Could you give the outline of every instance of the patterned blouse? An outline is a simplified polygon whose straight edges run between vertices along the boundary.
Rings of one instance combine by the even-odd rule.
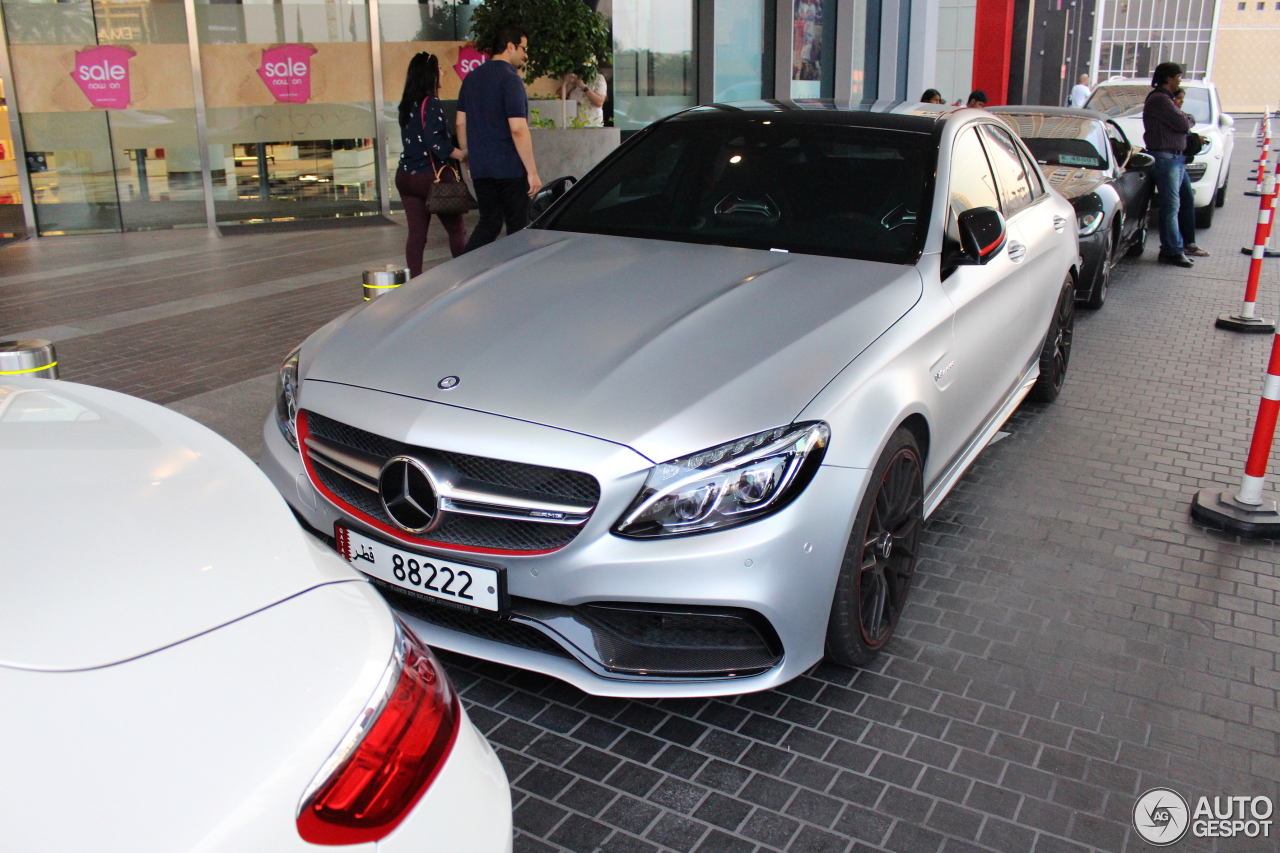
[[[446,118],[438,97],[429,97],[411,112],[407,126],[401,128],[403,149],[400,159],[399,169],[411,174],[428,171],[441,166],[449,159],[455,149],[451,141]]]

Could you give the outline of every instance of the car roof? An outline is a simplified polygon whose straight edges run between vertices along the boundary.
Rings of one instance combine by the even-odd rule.
[[[764,100],[721,103],[694,107],[667,118],[663,122],[715,121],[730,117],[756,116],[780,123],[809,124],[825,124],[895,130],[934,135],[948,120],[980,116],[983,111],[965,108],[901,101],[842,102],[831,99],[807,99],[803,100]]]
[[[1104,121],[1108,119],[1106,115],[1098,111],[1090,109],[1051,107],[1032,105],[1010,105],[1006,106],[991,107],[987,110],[996,114],[1019,114],[1075,117],[1080,119]]]
[[[1119,76],[1110,78],[1098,84],[1094,89],[1111,86],[1145,86],[1150,87],[1150,80],[1146,78],[1132,78]],[[1211,88],[1216,88],[1214,82],[1206,79],[1191,79],[1183,78],[1179,85],[1185,86]]]

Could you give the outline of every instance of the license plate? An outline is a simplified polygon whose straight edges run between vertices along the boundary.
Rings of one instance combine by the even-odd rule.
[[[495,613],[501,610],[501,572],[492,568],[463,564],[399,549],[362,535],[339,525],[334,525],[339,553],[357,570],[394,585],[440,601]]]

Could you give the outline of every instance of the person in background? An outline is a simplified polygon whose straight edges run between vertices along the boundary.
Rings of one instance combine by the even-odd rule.
[[[1191,257],[1208,257],[1210,253],[1196,245],[1196,224],[1194,204],[1194,195],[1188,178],[1181,190],[1179,202],[1179,229],[1183,242],[1184,253]],[[1183,110],[1186,94],[1184,89],[1178,88],[1173,94],[1174,104],[1194,126],[1195,118]],[[1188,159],[1184,151],[1184,160]]]
[[[969,94],[966,106],[970,108],[976,108],[980,109],[985,108],[988,102],[988,98],[986,94],[983,90],[975,90]]]
[[[468,151],[468,161],[481,217],[464,250],[468,252],[492,242],[498,237],[505,223],[508,236],[528,225],[529,201],[541,187],[534,156],[529,126],[527,93],[519,72],[528,62],[528,37],[516,26],[498,28],[490,59],[466,75],[459,92],[457,126],[461,146]]]
[[[938,90],[930,88],[924,91],[920,98],[920,102],[931,104],[944,104],[944,100],[941,94]]]
[[[1072,107],[1077,108],[1083,108],[1088,100],[1091,93],[1090,82],[1090,76],[1087,74],[1081,74],[1076,85],[1072,88],[1068,104]]]
[[[567,74],[562,82],[565,99],[577,101],[577,124],[582,127],[604,127],[603,106],[607,96],[607,82],[602,74],[598,72],[589,85],[574,73]]]
[[[439,63],[435,55],[422,51],[411,58],[408,68],[402,98],[399,104],[399,120],[403,149],[395,177],[395,184],[403,203],[407,222],[406,259],[411,277],[422,273],[424,252],[431,215],[427,209],[427,199],[432,185],[439,175],[441,180],[452,182],[457,176],[450,159],[460,161],[466,157],[466,150],[453,145],[439,97]],[[448,235],[451,254],[456,257],[463,253],[466,237],[462,214],[437,214]]]
[[[1160,222],[1161,246],[1157,261],[1186,268],[1194,265],[1186,254],[1181,232],[1179,215],[1182,199],[1193,197],[1185,167],[1184,153],[1193,121],[1175,105],[1172,95],[1180,86],[1182,71],[1179,63],[1161,62],[1153,73],[1152,88],[1143,105],[1144,146],[1155,159],[1153,174],[1160,201]]]

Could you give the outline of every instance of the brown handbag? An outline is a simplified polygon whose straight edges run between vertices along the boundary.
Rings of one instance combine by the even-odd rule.
[[[439,167],[435,168],[434,157],[428,148],[428,153],[434,173],[434,180],[430,187],[426,201],[426,209],[429,214],[446,215],[468,213],[473,207],[475,203],[457,167],[446,162]],[[421,113],[420,118],[425,133],[425,116],[426,98],[421,103]]]
[[[434,170],[435,176],[426,201],[427,213],[438,215],[463,214],[473,209],[474,201],[457,168],[448,164],[444,164]]]

